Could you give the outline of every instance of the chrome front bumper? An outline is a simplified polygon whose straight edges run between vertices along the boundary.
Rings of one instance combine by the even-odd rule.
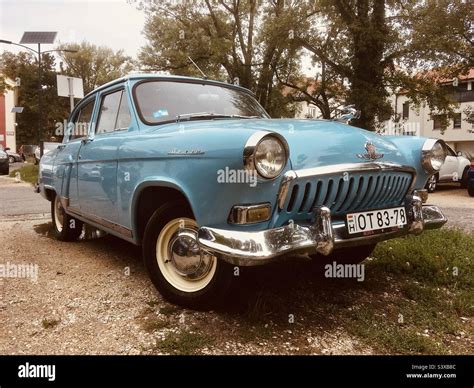
[[[421,234],[423,230],[441,228],[448,220],[437,206],[429,205],[423,205],[421,198],[417,196],[408,196],[405,201],[405,207],[408,217],[408,224],[403,228],[385,233],[352,238],[348,237],[347,228],[345,222],[333,222],[328,207],[314,208],[312,222],[304,225],[299,224],[287,225],[269,230],[248,232],[201,227],[198,232],[198,240],[201,248],[234,265],[247,266],[266,264],[282,256],[290,254],[316,254],[329,255],[334,249],[371,244],[409,234]]]

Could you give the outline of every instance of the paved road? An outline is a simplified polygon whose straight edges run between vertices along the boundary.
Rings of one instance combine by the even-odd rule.
[[[17,219],[33,219],[45,216],[49,216],[50,208],[49,202],[45,200],[40,195],[35,193],[31,184],[20,182],[22,183],[17,183],[15,179],[4,176],[0,176],[0,216],[2,220],[19,218]]]
[[[460,189],[458,184],[450,184],[439,186],[436,192],[429,195],[428,202],[439,206],[448,218],[448,226],[458,227],[468,231],[474,231],[474,197],[469,196],[466,189]]]

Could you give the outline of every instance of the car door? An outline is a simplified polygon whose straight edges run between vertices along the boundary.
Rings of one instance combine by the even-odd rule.
[[[447,148],[448,154],[447,154],[445,162],[440,171],[439,177],[440,181],[453,181],[454,177],[457,181],[460,178],[455,178],[457,174],[458,168],[458,162],[456,154],[448,145]]]
[[[110,227],[110,223],[114,224],[118,223],[117,167],[117,151],[123,141],[124,133],[128,130],[130,123],[130,113],[127,96],[123,85],[102,93],[98,104],[96,125],[91,130],[90,137],[82,142],[78,157],[78,188],[80,208],[84,216]]]
[[[95,94],[82,101],[74,110],[69,121],[67,130],[64,141],[57,146],[53,171],[53,184],[57,193],[63,200],[63,206],[73,209],[79,210],[79,202],[77,188],[77,161],[78,155],[82,142],[87,136],[92,117],[95,104]]]

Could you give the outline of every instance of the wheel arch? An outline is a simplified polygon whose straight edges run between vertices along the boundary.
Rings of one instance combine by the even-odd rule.
[[[148,181],[140,184],[136,189],[133,196],[131,210],[133,234],[136,243],[140,245],[143,239],[144,231],[149,220],[155,211],[164,204],[173,200],[183,200],[187,205],[196,219],[196,214],[189,198],[185,191],[180,186],[173,182],[167,181]]]

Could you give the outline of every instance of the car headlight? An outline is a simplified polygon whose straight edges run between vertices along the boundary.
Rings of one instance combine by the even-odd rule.
[[[289,155],[289,149],[286,141],[280,134],[264,131],[260,131],[253,134],[246,143],[244,150],[244,165],[247,170],[256,170],[259,175],[266,179],[273,179],[280,175],[286,165]]]
[[[422,153],[421,162],[423,167],[426,172],[432,174],[439,171],[444,163],[447,154],[447,150],[444,141],[435,139],[427,139],[423,145],[422,149]]]

